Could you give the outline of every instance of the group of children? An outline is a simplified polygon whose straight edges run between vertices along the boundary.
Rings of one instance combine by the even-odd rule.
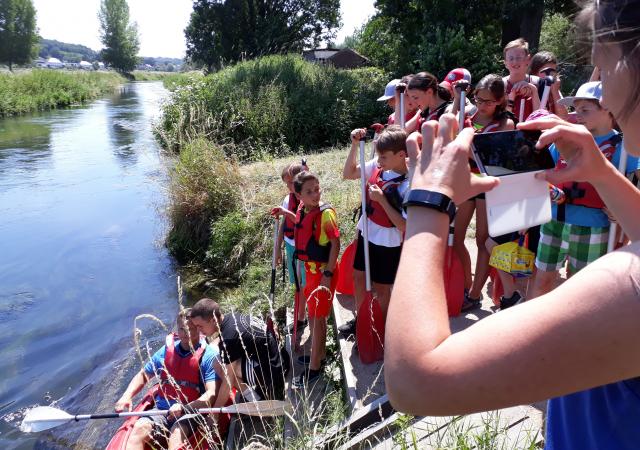
[[[423,72],[390,81],[378,101],[385,101],[392,110],[385,128],[374,139],[375,157],[365,164],[367,219],[371,279],[381,310],[386,314],[401,253],[406,216],[402,208],[402,199],[410,184],[407,163],[407,138],[429,120],[436,120],[447,111],[458,116],[462,91],[469,95],[465,102],[464,127],[472,127],[477,134],[514,130],[517,123],[539,115],[541,110],[585,126],[595,138],[606,158],[618,167],[622,154],[621,135],[616,131],[613,118],[602,104],[601,85],[596,79],[581,86],[574,97],[562,97],[556,57],[549,52],[540,52],[532,57],[525,39],[516,39],[505,46],[503,56],[508,76],[486,75],[471,89],[471,74],[464,68],[453,69],[440,84],[431,73]],[[497,245],[516,240],[526,232],[529,249],[537,254],[532,286],[527,293],[518,291],[510,274],[498,271],[504,290],[499,306],[503,309],[550,291],[568,258],[568,277],[607,252],[610,223],[616,219],[609,216],[593,187],[587,183],[569,183],[553,187],[553,220],[545,225],[502,236],[489,236],[484,193],[457,206],[453,246],[464,267],[464,312],[480,307],[483,288],[490,274],[489,262],[492,249]],[[285,218],[279,238],[285,241],[290,274],[295,273],[296,260],[304,261],[304,270],[300,272],[305,294],[297,308],[299,326],[305,326],[305,300],[311,325],[312,357],[300,357],[310,368],[293,381],[298,387],[319,377],[325,352],[326,322],[336,284],[340,239],[336,213],[331,206],[323,202],[318,178],[300,164],[292,164],[283,169],[282,178],[290,190],[282,205],[271,212]],[[340,327],[341,334],[355,332],[358,311],[365,295],[363,214],[358,223],[357,249],[353,267],[354,294],[356,301],[355,319]],[[360,179],[361,173],[357,149],[367,130],[357,129],[351,132],[352,145],[343,168],[343,179]],[[474,275],[469,252],[465,245],[465,237],[474,212],[477,255]],[[640,167],[638,158],[627,157],[626,173],[637,178]],[[553,145],[550,150],[559,171],[565,163]],[[471,160],[472,171],[478,171]],[[404,117],[399,109],[402,102]]]

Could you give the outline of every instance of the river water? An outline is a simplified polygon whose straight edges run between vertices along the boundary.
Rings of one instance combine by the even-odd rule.
[[[128,84],[117,94],[82,107],[23,117],[0,120],[0,343],[0,449],[103,448],[118,422],[96,421],[68,425],[38,434],[24,434],[17,429],[26,407],[51,404],[73,413],[112,412],[113,405],[134,372],[140,367],[133,344],[134,317],[142,313],[152,313],[169,324],[177,311],[176,269],[162,243],[166,228],[165,207],[168,160],[164,158],[152,134],[152,123],[159,113],[159,104],[167,94],[160,82]],[[144,338],[157,346],[165,332],[150,319],[137,322]]]

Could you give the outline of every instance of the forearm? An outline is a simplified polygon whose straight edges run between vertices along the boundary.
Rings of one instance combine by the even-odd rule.
[[[415,386],[420,386],[424,381],[424,366],[429,357],[429,353],[448,337],[450,333],[443,278],[444,256],[448,230],[448,219],[446,215],[424,208],[409,208],[405,239],[400,263],[395,281],[388,313],[385,342],[385,380],[390,399],[396,408],[402,409],[415,401]]]
[[[606,166],[607,174],[598,181],[592,183],[608,209],[613,215],[632,242],[640,240],[640,224],[637,219],[638,209],[640,209],[640,191],[623,175],[608,161]]]
[[[140,370],[134,377],[130,382],[124,393],[122,394],[122,398],[132,398],[142,390],[146,383],[148,379],[144,371],[145,370]]]
[[[406,222],[400,211],[391,206],[385,196],[379,202],[392,223],[399,231],[404,232],[406,227]]]
[[[358,179],[360,175],[359,170],[359,166],[357,160],[359,145],[359,143],[352,141],[351,148],[344,165],[343,172],[343,179],[347,180],[350,179]]]
[[[326,264],[325,269],[333,272],[336,267],[340,249],[340,242],[339,238],[331,239],[331,248],[328,260]]]

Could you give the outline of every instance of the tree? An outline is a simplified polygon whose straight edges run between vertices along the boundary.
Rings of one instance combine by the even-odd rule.
[[[129,23],[129,8],[126,0],[102,0],[98,16],[100,21],[101,33],[101,40],[105,48],[101,51],[101,55],[104,62],[110,65],[120,72],[124,73],[132,71],[138,63],[139,39],[137,27],[137,23]]]
[[[330,42],[335,36],[335,30],[340,24],[340,0],[195,0],[190,21],[185,31],[187,42],[187,58],[194,62],[203,64],[210,70],[219,68],[228,63],[268,54],[295,52],[301,52],[303,48],[317,46],[321,41]]]
[[[8,65],[11,71],[13,64],[22,64],[29,63],[37,54],[37,45],[39,38],[37,34],[36,21],[36,12],[31,0],[0,0],[0,61]]]

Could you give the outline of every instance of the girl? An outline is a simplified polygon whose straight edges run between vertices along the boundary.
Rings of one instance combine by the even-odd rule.
[[[562,97],[560,90],[561,82],[558,72],[558,67],[557,60],[554,54],[548,51],[542,51],[535,54],[531,59],[529,70],[529,74],[539,77],[542,80],[548,76],[555,78],[556,82],[552,85],[546,109],[550,112],[557,115],[566,121],[568,118],[568,112],[566,107],[557,103]],[[538,88],[538,95],[542,99],[544,91],[544,83],[540,82]]]
[[[451,103],[452,97],[451,92],[446,88],[439,85],[435,76],[428,72],[420,72],[412,77],[408,84],[407,89],[408,95],[415,106],[420,110],[413,118],[406,122],[405,126],[405,130],[409,133],[413,131],[420,130],[423,122],[434,119],[437,120]]]

